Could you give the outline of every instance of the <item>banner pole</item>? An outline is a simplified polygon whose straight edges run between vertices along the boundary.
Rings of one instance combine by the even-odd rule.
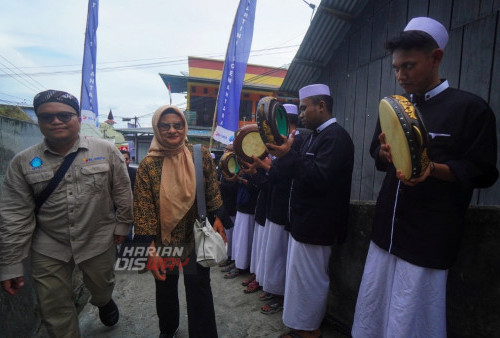
[[[212,148],[213,136],[217,119],[217,102],[216,100],[215,110],[213,116],[213,121],[211,131],[209,146],[209,152],[212,152]]]

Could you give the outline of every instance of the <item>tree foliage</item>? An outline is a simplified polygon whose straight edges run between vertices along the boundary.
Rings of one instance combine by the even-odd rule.
[[[4,116],[10,118],[19,120],[24,121],[28,121],[33,122],[33,120],[20,108],[16,106],[4,105],[0,105],[0,116]]]

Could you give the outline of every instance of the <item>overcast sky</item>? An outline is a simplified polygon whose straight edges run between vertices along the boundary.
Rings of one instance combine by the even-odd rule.
[[[116,121],[121,122],[121,117],[139,116],[140,126],[150,126],[152,112],[169,101],[168,90],[158,74],[163,73],[178,75],[188,71],[187,57],[191,56],[224,59],[231,29],[239,0],[99,0],[99,25],[97,31],[97,73],[96,78],[99,109],[99,121],[104,121],[111,108]],[[80,98],[81,82],[81,70],[88,0],[0,0],[0,104],[20,104],[31,105],[33,97],[37,92],[47,89],[59,89],[67,91]],[[290,64],[309,26],[313,11],[303,0],[257,0],[253,39],[249,63],[277,67]],[[186,101],[184,95],[174,94],[173,103],[185,109]],[[319,5],[320,0],[311,0],[307,3]],[[119,123],[118,127],[126,125]]]

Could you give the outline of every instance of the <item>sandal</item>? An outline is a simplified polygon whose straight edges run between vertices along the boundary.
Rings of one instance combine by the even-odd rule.
[[[232,261],[229,259],[227,259],[227,260],[221,263],[220,262],[218,266],[222,268],[228,266],[232,264]]]
[[[251,274],[249,278],[248,278],[240,284],[242,284],[242,286],[247,286],[254,281],[255,281],[256,277],[256,275],[255,274]]]
[[[302,336],[297,333],[297,331],[292,329],[292,330],[289,331],[280,335],[278,338],[303,338]]]
[[[256,292],[261,289],[261,287],[257,281],[255,280],[248,284],[248,285],[244,291],[244,293],[252,293]]]
[[[279,312],[282,310],[283,310],[283,304],[277,299],[272,299],[271,301],[262,306],[260,312],[264,314],[271,314]]]
[[[321,332],[319,329],[312,331],[310,331],[298,330],[293,329],[289,331],[280,335],[279,338],[300,338],[313,337],[322,338]]]
[[[233,268],[233,269],[229,271],[229,272],[224,275],[224,278],[227,279],[232,279],[236,277],[240,274],[239,269],[235,268]]]
[[[235,264],[236,263],[232,262],[230,264],[226,266],[221,269],[221,272],[229,272],[235,268]]]
[[[259,300],[264,301],[269,300],[275,297],[274,296],[274,295],[270,293],[266,292],[261,292],[263,293],[259,294]]]

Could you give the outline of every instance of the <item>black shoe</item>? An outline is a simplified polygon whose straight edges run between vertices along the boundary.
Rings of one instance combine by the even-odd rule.
[[[101,307],[99,307],[99,316],[101,321],[104,325],[109,327],[114,325],[118,322],[119,318],[119,311],[117,306],[113,300],[112,298],[107,304]]]

